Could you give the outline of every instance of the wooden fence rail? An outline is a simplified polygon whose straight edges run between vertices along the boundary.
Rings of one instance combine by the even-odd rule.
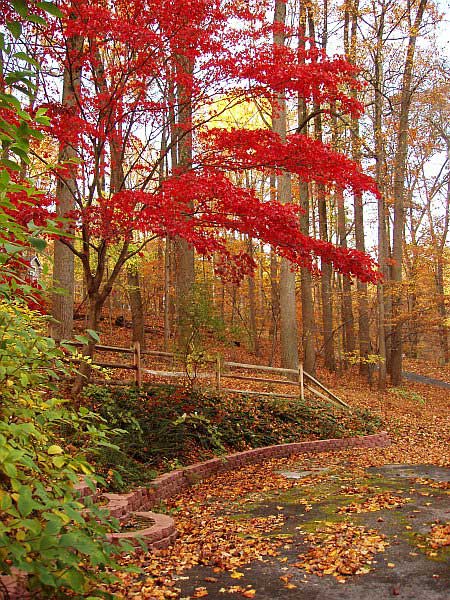
[[[350,410],[350,406],[336,395],[313,376],[305,371],[301,362],[298,369],[292,369],[226,361],[218,354],[215,360],[209,359],[202,362],[209,367],[210,371],[197,372],[191,375],[186,371],[175,371],[174,369],[177,358],[176,353],[149,350],[141,351],[139,342],[135,342],[130,348],[97,344],[94,351],[128,354],[133,356],[131,364],[120,362],[100,362],[94,361],[92,365],[113,369],[134,370],[134,382],[138,387],[142,385],[143,374],[170,379],[210,380],[218,393],[227,392],[248,395],[259,395],[273,397],[280,397],[305,399],[305,390],[309,391],[312,395]],[[298,389],[297,394],[228,388],[223,386],[223,379],[228,379],[273,385],[292,386]],[[156,357],[170,361],[172,370],[161,370],[145,368],[142,364],[144,356]],[[261,375],[249,375],[241,373],[248,371],[266,373],[285,377],[272,378]],[[69,343],[76,347],[82,347],[83,343],[77,341]]]

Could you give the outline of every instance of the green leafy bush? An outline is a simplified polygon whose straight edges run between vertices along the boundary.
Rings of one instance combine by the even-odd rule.
[[[425,398],[420,394],[416,392],[399,387],[394,387],[389,389],[389,393],[390,392],[398,396],[398,397],[417,402],[423,405],[425,404]]]
[[[29,574],[30,588],[39,591],[44,598],[66,596],[65,590],[70,590],[81,597],[98,587],[98,580],[110,580],[104,569],[115,565],[112,554],[118,550],[107,541],[107,534],[111,529],[111,520],[106,512],[91,505],[89,511],[79,502],[74,486],[83,474],[91,488],[95,490],[96,480],[92,469],[86,459],[95,449],[111,447],[106,426],[86,406],[75,412],[63,401],[49,394],[48,378],[64,371],[63,355],[52,340],[42,335],[45,319],[23,306],[3,301],[0,305],[0,572],[9,573],[12,566]],[[66,448],[62,431],[76,432],[77,447]]]
[[[379,418],[367,411],[356,410],[348,413],[332,408],[329,403],[306,400],[274,398],[274,399],[208,395],[195,391],[166,386],[146,387],[140,391],[135,388],[114,389],[90,386],[85,391],[87,406],[101,414],[105,421],[127,432],[113,440],[121,449],[120,457],[103,454],[101,459],[104,470],[120,461],[125,482],[134,480],[127,474],[128,465],[144,465],[141,474],[156,468],[162,469],[175,460],[186,463],[215,453],[318,438],[330,438],[369,434],[378,430],[381,424]]]

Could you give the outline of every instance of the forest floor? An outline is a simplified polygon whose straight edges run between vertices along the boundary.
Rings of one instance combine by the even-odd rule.
[[[401,388],[391,388],[382,393],[370,388],[355,370],[333,375],[320,370],[320,379],[351,406],[368,408],[381,415],[392,442],[390,447],[315,454],[272,461],[214,477],[198,484],[157,508],[173,514],[180,536],[171,548],[148,553],[141,550],[123,559],[124,564],[135,564],[143,570],[140,574],[120,573],[121,582],[110,589],[117,598],[165,599],[170,598],[258,598],[262,600],[303,597],[307,599],[367,599],[396,596],[402,599],[445,600],[450,584],[448,570],[450,531],[448,516],[450,510],[449,487],[450,394],[438,387],[405,381]],[[424,369],[419,361],[409,361],[405,368],[449,383],[449,371],[430,365]]]

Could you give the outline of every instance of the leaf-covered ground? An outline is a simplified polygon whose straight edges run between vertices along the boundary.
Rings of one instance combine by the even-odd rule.
[[[437,477],[422,468],[397,478],[376,471],[386,465],[448,465],[449,416],[449,397],[443,391],[418,385],[382,394],[368,390],[358,379],[350,382],[334,377],[327,381],[354,406],[369,407],[381,413],[394,443],[389,448],[326,453],[272,461],[215,477],[197,485],[161,507],[175,516],[180,537],[172,548],[148,553],[140,551],[122,560],[142,567],[141,575],[120,574],[122,582],[111,590],[117,598],[218,598],[237,597],[273,598],[296,597],[301,586],[304,594],[322,585],[325,594],[304,597],[336,597],[336,586],[347,585],[346,597],[372,597],[363,587],[366,580],[373,589],[385,586],[387,595],[438,600],[446,598],[446,561],[448,557],[449,531],[444,508],[449,511],[448,486],[440,470]],[[406,595],[414,577],[420,582],[416,596]],[[296,480],[285,475],[292,471],[299,474]]]

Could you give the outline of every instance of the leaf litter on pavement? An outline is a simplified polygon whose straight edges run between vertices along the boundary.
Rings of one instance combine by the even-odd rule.
[[[429,390],[419,386],[426,403],[421,405],[409,400],[396,401],[392,394],[370,393],[372,401],[356,387],[347,385],[345,398],[355,406],[376,408],[378,402],[393,444],[387,448],[359,449],[298,456],[250,466],[235,472],[224,473],[196,485],[167,503],[166,509],[174,515],[179,536],[173,547],[147,552],[140,550],[122,560],[142,568],[141,574],[120,573],[121,583],[109,588],[116,598],[168,599],[181,597],[180,582],[188,578],[190,569],[197,566],[208,566],[211,572],[191,593],[190,598],[208,597],[208,584],[215,585],[223,572],[228,572],[238,583],[221,587],[220,594],[257,598],[258,590],[241,582],[242,569],[254,561],[265,561],[275,556],[284,561],[280,554],[288,542],[281,532],[285,519],[282,500],[275,499],[295,488],[299,504],[307,511],[327,493],[320,492],[322,484],[332,483],[336,493],[336,480],[343,484],[337,488],[341,497],[355,497],[354,501],[339,507],[336,522],[326,524],[326,518],[312,531],[304,533],[303,541],[310,547],[293,562],[300,571],[321,576],[330,575],[342,583],[355,575],[361,576],[375,568],[373,558],[388,547],[390,540],[374,528],[354,524],[349,520],[356,514],[400,508],[409,501],[399,490],[379,490],[367,476],[366,468],[392,464],[431,464],[444,466],[449,464],[448,445],[450,426],[448,414],[449,402],[441,390]],[[446,547],[449,542],[449,524],[434,523],[426,539],[430,549]],[[263,500],[269,494],[277,503],[274,514],[255,517],[245,508]],[[449,484],[424,478],[412,478],[410,484],[445,491]],[[280,472],[294,469],[313,470],[310,474],[297,480],[284,477]],[[279,586],[290,589],[296,587],[287,574]],[[339,381],[334,380],[334,388],[338,389]]]

